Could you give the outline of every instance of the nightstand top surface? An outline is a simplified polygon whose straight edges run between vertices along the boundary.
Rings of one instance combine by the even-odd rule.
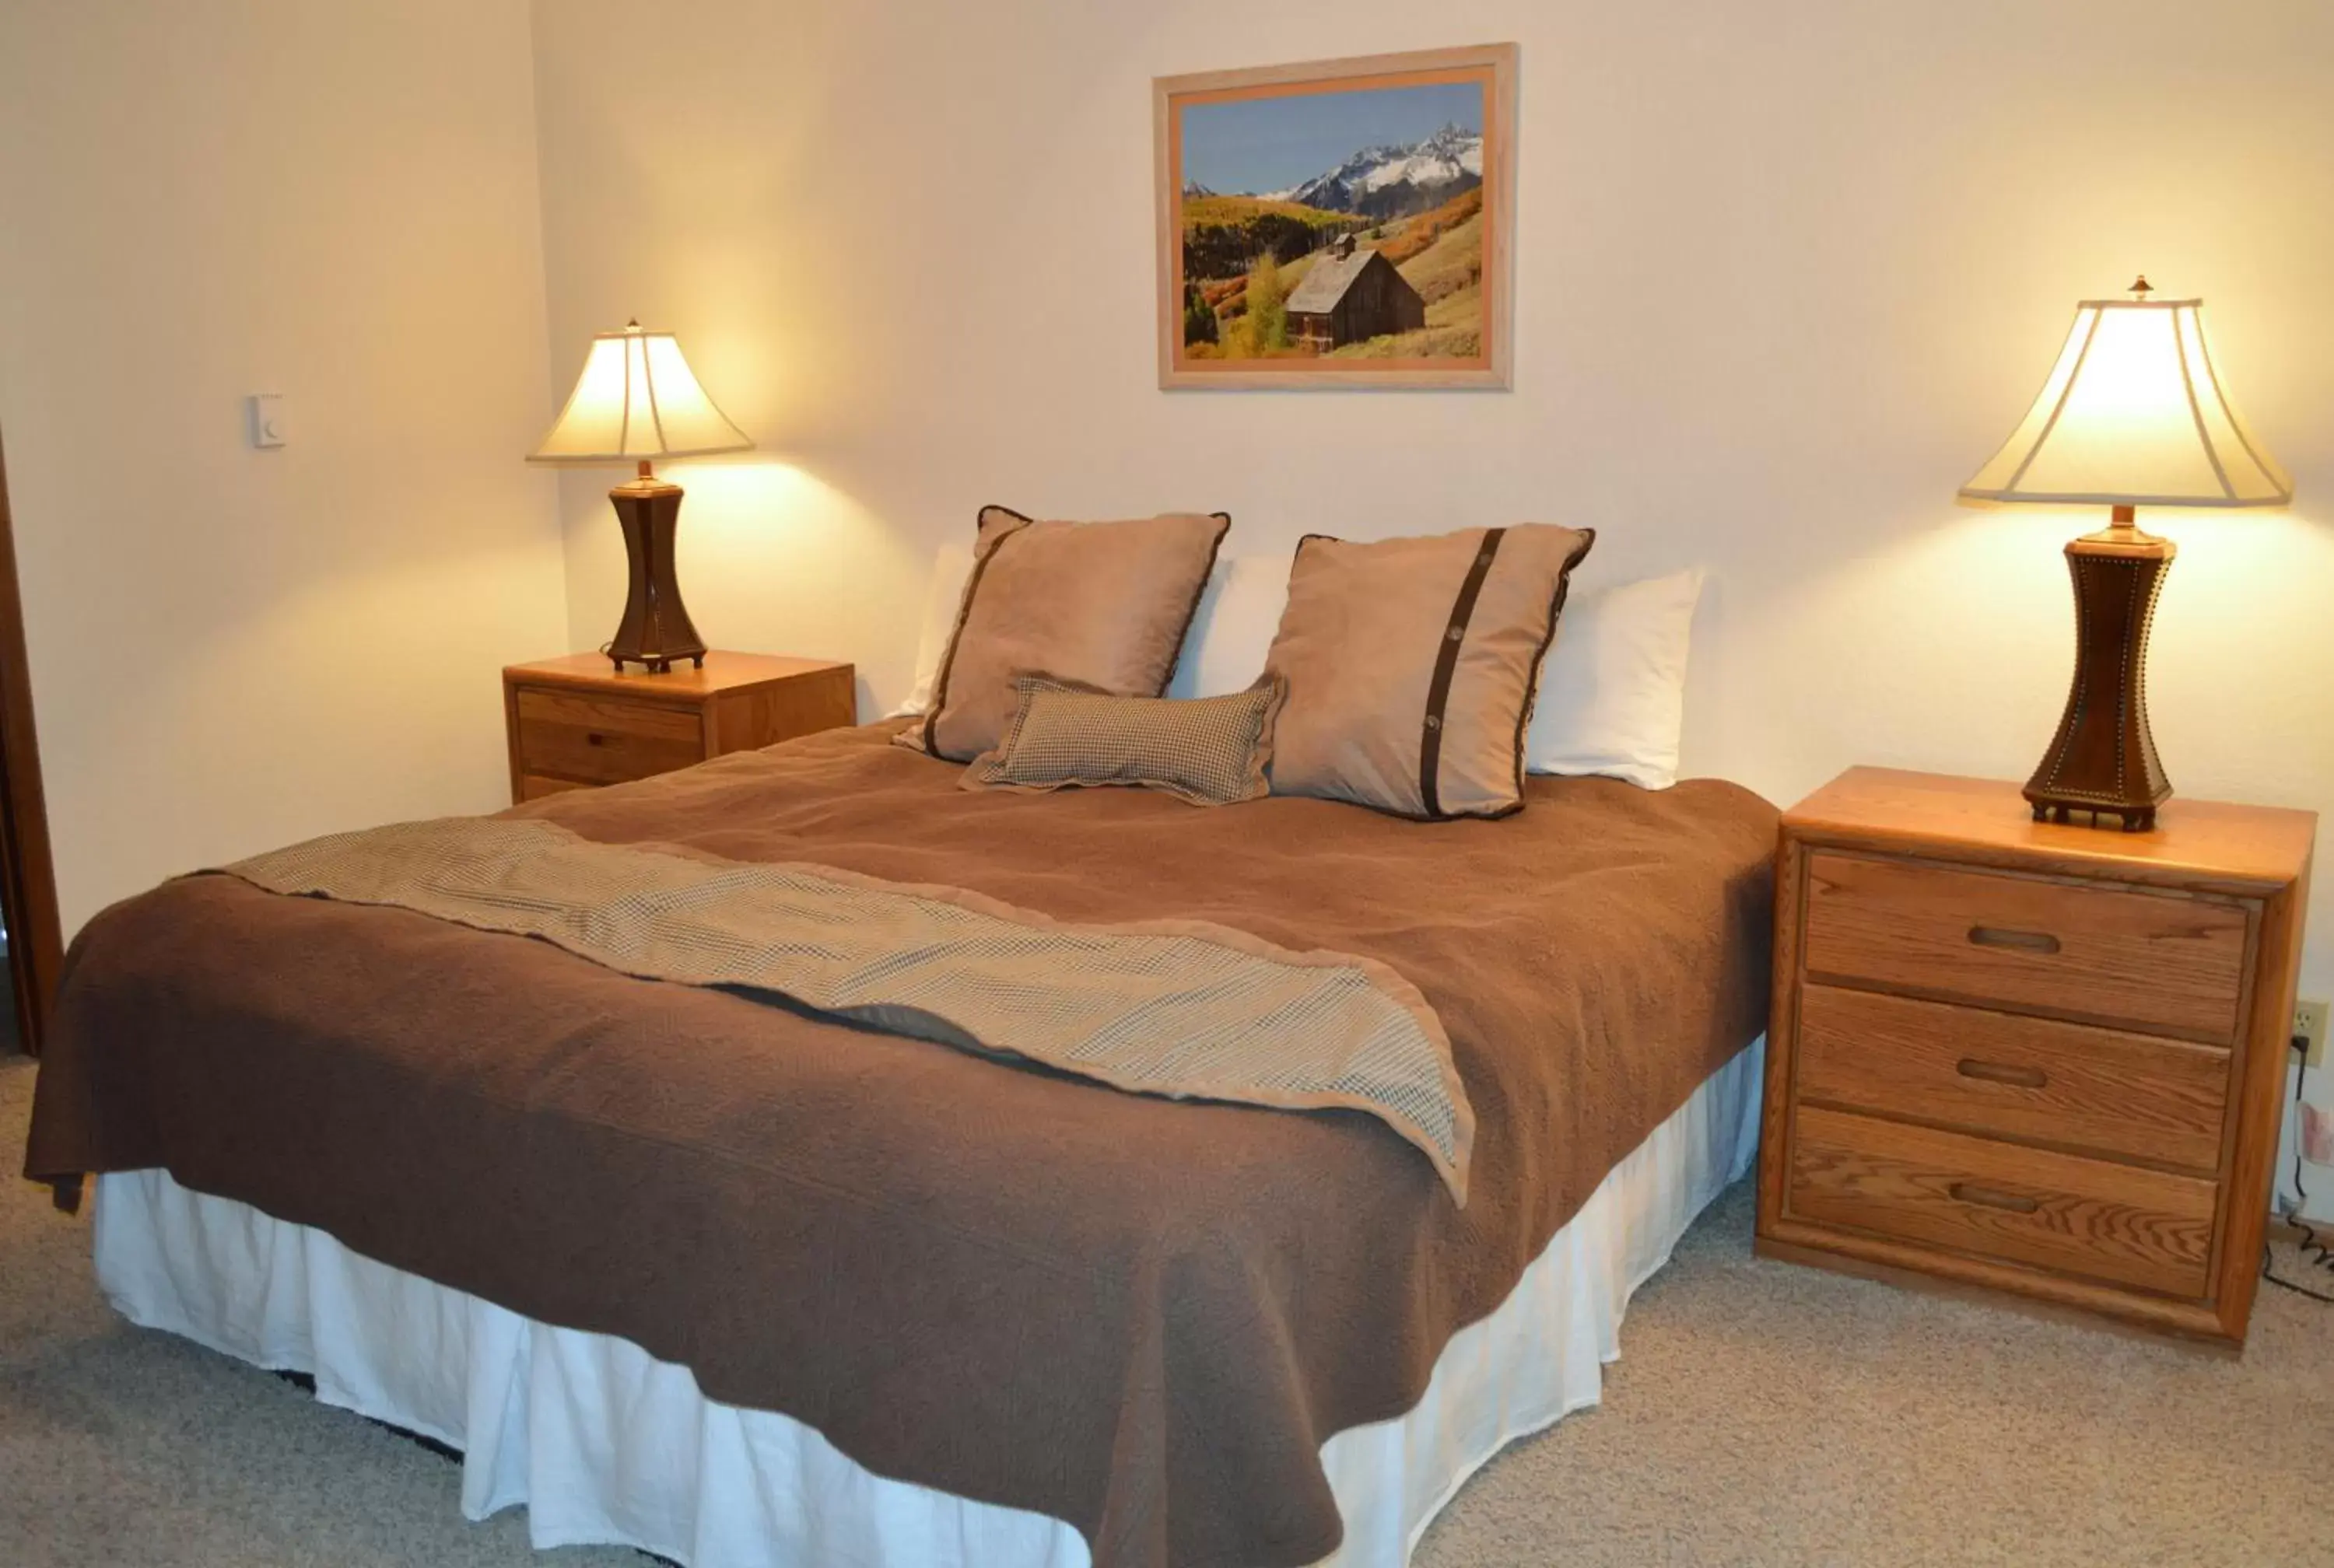
[[[667,673],[652,673],[633,666],[618,672],[604,654],[588,652],[507,666],[504,672],[506,683],[550,685],[678,699],[692,699],[728,690],[782,681],[806,675],[851,668],[843,661],[709,649],[701,669],[678,659]]]
[[[1848,769],[1785,813],[1785,828],[1795,834],[1870,842],[1901,847],[1975,851],[2013,861],[2084,864],[2140,879],[2188,875],[2281,886],[2299,878],[2310,863],[2317,818],[2315,812],[2172,797],[2159,808],[2153,831],[2128,834],[2115,828],[2037,822],[2015,783],[1869,766]]]

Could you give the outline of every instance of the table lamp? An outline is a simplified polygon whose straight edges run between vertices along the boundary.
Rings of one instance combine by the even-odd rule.
[[[581,466],[637,461],[637,476],[609,492],[622,528],[629,558],[629,594],[618,631],[603,649],[620,673],[629,660],[657,673],[668,672],[672,659],[688,658],[701,669],[706,647],[685,610],[675,574],[674,547],[682,488],[654,477],[652,460],[746,450],[754,443],[728,420],[699,385],[672,333],[644,331],[634,320],[622,332],[597,333],[565,409],[528,461]]]
[[[2291,500],[2291,483],[2233,409],[2205,341],[2200,299],[2155,300],[2144,275],[2133,284],[2131,300],[2082,300],[2059,357],[2020,427],[1959,494],[1983,501],[2111,506],[2110,524],[2065,545],[2076,600],[2077,652],[2070,693],[2056,736],[2023,791],[2036,821],[2116,818],[2126,832],[2146,832],[2171,788],[2155,748],[2145,700],[2146,644],[2155,605],[2176,546],[2136,527],[2139,505],[2226,508],[2282,505]]]

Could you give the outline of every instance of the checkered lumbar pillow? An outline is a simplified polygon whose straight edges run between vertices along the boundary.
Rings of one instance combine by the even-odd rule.
[[[1044,675],[1023,675],[1014,681],[1019,705],[998,747],[973,759],[962,780],[963,787],[1045,792],[1069,786],[1133,785],[1161,790],[1193,804],[1230,804],[1265,795],[1274,722],[1286,694],[1286,682],[1273,676],[1241,692],[1207,698],[1180,699],[1117,696]]]

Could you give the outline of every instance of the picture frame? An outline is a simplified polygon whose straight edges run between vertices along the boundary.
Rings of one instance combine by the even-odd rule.
[[[1509,389],[1512,373],[1515,109],[1519,49],[1510,43],[1153,78],[1159,386],[1164,389]]]

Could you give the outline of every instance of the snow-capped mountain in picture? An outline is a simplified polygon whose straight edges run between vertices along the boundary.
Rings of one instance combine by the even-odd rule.
[[[1425,139],[1408,145],[1380,145],[1358,150],[1337,167],[1288,188],[1266,194],[1268,199],[1292,201],[1321,209],[1378,218],[1396,217],[1432,207],[1481,182],[1482,137],[1480,132],[1449,123]]]

